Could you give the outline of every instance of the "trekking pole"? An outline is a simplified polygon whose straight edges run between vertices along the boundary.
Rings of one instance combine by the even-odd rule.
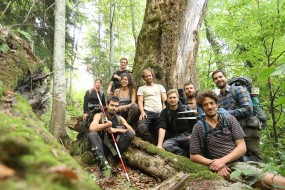
[[[113,133],[111,133],[112,138],[117,152],[120,159],[121,163],[122,164],[125,175],[128,181],[130,182],[130,180],[125,166],[121,155],[115,139]],[[97,90],[97,89],[95,90],[98,98],[101,109],[105,118],[106,123],[108,120],[108,119],[104,110],[104,108],[102,104],[101,100],[99,96],[99,94]]]

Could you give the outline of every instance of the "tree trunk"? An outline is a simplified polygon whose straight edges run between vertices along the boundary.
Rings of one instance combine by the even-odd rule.
[[[54,42],[53,65],[53,69],[54,73],[53,78],[53,94],[52,109],[50,125],[49,130],[55,137],[59,141],[67,138],[67,133],[65,127],[65,121],[66,99],[66,95],[65,62],[65,16],[66,4],[65,0],[55,0],[55,29]]]
[[[187,180],[190,174],[185,174],[184,172],[180,172],[178,173],[177,173],[168,179],[166,180],[162,183],[154,188],[151,189],[153,190],[181,190],[182,186],[183,187]]]
[[[113,27],[114,22],[115,10],[115,2],[114,4],[113,0],[110,0],[110,51],[109,58],[110,64],[110,68],[109,72],[110,76],[112,75],[113,71],[114,55],[114,25]]]
[[[198,77],[195,64],[198,45],[198,31],[204,16],[205,9],[207,5],[208,0],[195,1],[193,0],[148,0],[147,3],[144,22],[138,38],[135,60],[135,65],[133,70],[134,76],[134,80],[138,81],[138,85],[142,85],[141,73],[143,69],[149,67],[154,69],[158,82],[164,85],[167,89],[181,87],[185,82],[192,81],[198,89],[199,87]]]
[[[135,25],[135,15],[134,4],[133,0],[129,0],[129,4],[130,8],[131,18],[132,32],[134,39],[135,43],[135,47],[137,43],[137,35]]]

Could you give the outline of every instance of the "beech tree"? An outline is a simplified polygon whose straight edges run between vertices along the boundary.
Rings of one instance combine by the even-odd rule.
[[[68,136],[65,127],[65,120],[66,98],[66,94],[65,59],[65,22],[66,0],[55,0],[55,27],[54,40],[53,63],[53,85],[52,106],[52,110],[49,130],[55,137],[59,141],[67,138]]]
[[[143,69],[149,67],[154,69],[158,82],[162,84],[167,88],[173,88],[182,87],[183,83],[190,81],[194,83],[197,88],[199,87],[199,82],[195,62],[199,43],[198,40],[198,32],[203,19],[208,0],[195,1],[191,0],[162,1],[148,0],[147,3],[143,25],[138,38],[135,59],[135,63],[133,71],[135,81],[140,85],[142,84],[141,73]]]

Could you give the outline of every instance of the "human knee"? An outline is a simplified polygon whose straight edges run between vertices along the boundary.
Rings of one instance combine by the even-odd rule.
[[[137,128],[137,132],[140,134],[141,134],[147,131],[148,129],[147,125],[146,125],[143,123],[139,123]]]
[[[130,139],[134,139],[135,135],[136,134],[132,131],[128,130],[126,133],[127,137]]]
[[[88,135],[88,139],[97,138],[99,137],[100,138],[99,134],[96,132],[90,132]]]
[[[166,140],[163,144],[162,146],[163,148],[164,149],[168,151],[170,151],[172,149],[173,145],[173,143],[170,143],[170,142]]]

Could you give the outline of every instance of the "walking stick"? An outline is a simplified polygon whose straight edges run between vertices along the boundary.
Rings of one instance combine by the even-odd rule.
[[[115,139],[113,133],[111,133],[112,138],[117,152],[121,162],[122,166],[123,166],[123,170],[128,181],[130,182],[130,180],[125,166],[122,158],[118,147]],[[102,104],[101,100],[99,96],[99,94],[97,90],[97,89],[95,90],[98,98],[101,109],[105,118],[105,121],[108,121],[108,119],[104,110],[104,108]]]

